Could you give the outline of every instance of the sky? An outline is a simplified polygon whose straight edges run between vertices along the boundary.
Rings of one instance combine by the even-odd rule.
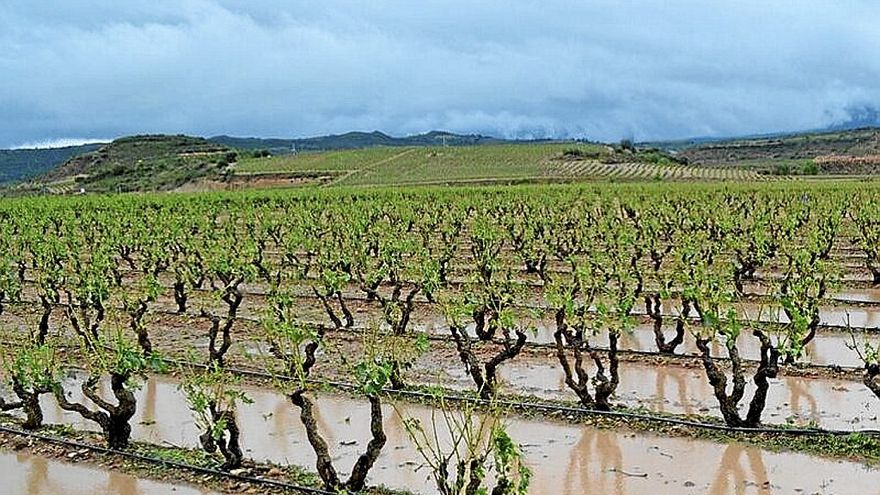
[[[880,107],[880,5],[874,0],[609,1],[311,0],[125,0],[4,0],[0,5],[0,147],[31,146],[98,140],[139,133],[182,133],[207,136],[305,137],[358,130],[407,135],[436,129],[513,138],[558,137],[614,141],[624,138],[643,140],[738,135],[818,128],[845,121],[853,109]]]

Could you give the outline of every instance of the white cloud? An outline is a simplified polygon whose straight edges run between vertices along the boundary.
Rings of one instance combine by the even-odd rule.
[[[10,149],[41,149],[58,148],[83,145],[88,144],[94,144],[109,143],[111,139],[72,138],[57,138],[31,142],[27,142],[10,147]]]

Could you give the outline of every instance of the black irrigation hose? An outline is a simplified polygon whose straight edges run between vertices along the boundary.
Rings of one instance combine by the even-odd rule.
[[[651,357],[663,357],[680,360],[689,360],[702,359],[702,356],[695,354],[664,354],[658,351],[653,351],[633,349],[617,349],[618,354],[627,354]],[[338,328],[334,326],[322,323],[308,322],[301,322],[301,324],[325,330],[345,333],[355,335],[368,330],[368,328],[359,326]],[[816,364],[810,363],[801,369],[825,369],[844,372],[861,372],[865,367],[830,364]],[[412,331],[415,333],[424,335],[428,340],[436,342],[450,343],[454,340],[449,336],[434,334],[423,331]],[[526,348],[555,350],[555,342],[545,342],[525,341]],[[260,319],[238,316],[234,319],[254,323],[260,323]],[[608,347],[594,346],[589,349],[605,353],[611,352]],[[709,356],[714,361],[729,361],[730,357],[720,356]],[[760,359],[748,358],[740,358],[744,363],[760,363]],[[503,339],[495,338],[489,341],[496,344],[504,344]],[[157,313],[176,315],[180,314],[170,311],[157,311]],[[199,315],[190,315],[196,317],[202,317]]]
[[[790,428],[760,427],[756,428],[732,427],[726,425],[679,419],[669,417],[622,411],[604,411],[582,407],[543,403],[497,399],[493,402],[524,410],[538,410],[547,412],[568,413],[642,420],[647,421],[719,431],[739,433],[760,433],[801,436],[844,436],[854,434],[880,436],[880,430],[874,429],[850,430],[838,430],[819,428]],[[266,379],[295,380],[291,377],[274,375],[269,373],[227,366],[225,369],[240,375]],[[319,385],[326,385],[347,390],[358,390],[358,385],[347,382],[309,378],[305,381]],[[386,394],[424,398],[435,398],[431,393],[414,390],[398,390],[386,387],[382,389]],[[478,404],[489,404],[493,401],[462,395],[444,395],[444,399],[459,402],[468,402]],[[204,369],[207,365],[171,359],[165,359],[167,363]]]
[[[652,351],[632,349],[619,349],[617,353],[656,357],[667,357],[677,359],[700,359],[701,356],[694,354],[664,354],[657,351]],[[359,326],[338,328],[324,323],[300,321],[299,324],[306,325],[326,330],[343,332],[355,335],[369,329]],[[805,369],[813,368],[846,371],[862,371],[864,367],[829,364],[811,364],[805,365]],[[422,331],[412,332],[422,334],[429,340],[437,342],[452,342],[452,338],[447,336],[434,334]],[[555,342],[543,342],[527,341],[525,345],[530,348],[547,349],[555,349]],[[250,323],[262,323],[259,318],[240,316],[233,317],[237,321],[244,321]],[[183,316],[179,313],[168,310],[154,310],[154,314],[163,314],[173,316]],[[728,361],[730,357],[718,356],[709,356],[713,361]],[[740,358],[744,363],[758,363],[761,361],[753,358]],[[608,353],[610,349],[603,347],[591,347],[591,350]],[[186,314],[186,316],[197,318],[206,318],[202,315]],[[497,344],[504,343],[499,337],[490,341]],[[863,328],[868,333],[878,329]]]
[[[118,450],[91,444],[9,427],[5,425],[0,425],[0,432],[36,439],[47,443],[80,449],[86,449],[94,452],[126,458],[139,461],[188,471],[201,474],[231,479],[237,481],[269,486],[297,492],[319,495],[337,495],[337,492],[332,492],[312,487],[297,485],[275,480],[235,474],[227,472],[181,462],[169,460],[128,451]]]
[[[805,429],[764,427],[753,428],[733,427],[725,425],[709,423],[636,413],[619,411],[604,411],[579,407],[566,406],[506,400],[496,400],[496,403],[522,409],[532,409],[551,412],[562,412],[640,420],[719,431],[738,433],[755,433],[782,434],[798,436],[845,436],[853,434],[880,436],[880,430],[833,430],[818,428]],[[488,401],[461,396],[445,397],[450,400],[468,401],[488,404]],[[412,391],[404,393],[419,394],[430,397],[430,394],[423,392]]]
[[[676,359],[701,359],[701,356],[694,354],[664,354],[657,351],[652,351],[632,349],[618,349],[617,353],[653,357],[666,357]],[[356,335],[369,329],[361,326],[338,328],[334,326],[321,323],[301,321],[300,324],[330,331],[336,331]],[[814,364],[805,365],[804,369],[814,368],[819,369],[827,369],[835,371],[852,372],[862,371],[864,367],[829,364]],[[412,332],[425,335],[428,340],[438,342],[453,342],[452,338],[444,335],[439,335],[421,331]],[[524,344],[529,348],[546,349],[555,349],[555,342],[542,342],[528,341]],[[260,323],[261,319],[244,316],[236,316],[233,320],[251,323]],[[175,316],[181,316],[181,314],[170,310],[155,310],[154,313]],[[610,352],[610,348],[602,347],[592,347],[589,349],[605,353]],[[714,361],[729,361],[729,357],[719,356],[709,356]],[[759,363],[760,360],[752,358],[741,358],[741,361],[748,363]],[[496,338],[490,341],[497,344],[503,344],[503,340]],[[201,315],[186,314],[188,316],[198,318],[206,318]]]
[[[880,301],[863,301],[847,298],[829,296],[824,299],[831,303],[837,305],[831,307],[847,306],[847,303],[856,307],[873,307],[880,306]],[[550,311],[551,307],[540,304],[530,304],[525,302],[513,303],[512,307],[529,310],[536,309]],[[767,294],[749,293],[740,297],[736,302],[740,302],[769,297]],[[369,298],[361,294],[345,296],[347,300],[362,302],[370,302]],[[243,296],[252,296],[267,297],[269,293],[261,291],[242,291]],[[303,293],[297,294],[293,297],[307,299],[315,299],[319,298],[307,290]],[[198,287],[190,289],[194,293],[212,293],[212,289]],[[528,287],[542,288],[545,284],[534,282],[524,282]],[[417,299],[415,304],[429,305],[434,303],[428,299]],[[845,325],[820,325],[823,327],[835,329],[846,329]],[[466,282],[456,281],[447,283],[457,286],[464,285]],[[26,279],[26,283],[37,284],[36,280]],[[130,269],[130,273],[140,274],[142,272]],[[644,313],[638,313],[633,316],[649,316]],[[698,320],[693,315],[690,320]],[[672,317],[675,315],[664,315],[664,317]],[[171,287],[163,287],[167,290]],[[762,322],[771,324],[774,322]],[[672,294],[677,295],[678,291]]]

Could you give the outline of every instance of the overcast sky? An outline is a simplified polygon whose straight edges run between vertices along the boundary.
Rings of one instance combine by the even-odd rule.
[[[5,0],[0,4],[0,147],[99,138],[149,132],[274,137],[300,137],[359,130],[380,130],[399,136],[436,129],[512,137],[581,137],[606,140],[728,135],[814,128],[845,120],[849,109],[880,105],[880,5],[874,0],[709,1],[526,1],[248,0],[51,1]]]

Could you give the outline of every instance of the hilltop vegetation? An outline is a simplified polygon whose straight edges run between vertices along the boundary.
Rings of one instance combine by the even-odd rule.
[[[45,174],[40,179],[41,184],[71,181],[88,191],[126,191],[169,190],[203,177],[220,175],[225,167],[238,156],[234,151],[224,146],[210,142],[202,138],[183,136],[146,135],[121,138],[92,152],[72,158],[58,168]]]
[[[0,184],[29,179],[47,172],[63,163],[71,157],[96,150],[101,146],[97,144],[87,144],[87,145],[42,149],[28,149],[0,150]]]

